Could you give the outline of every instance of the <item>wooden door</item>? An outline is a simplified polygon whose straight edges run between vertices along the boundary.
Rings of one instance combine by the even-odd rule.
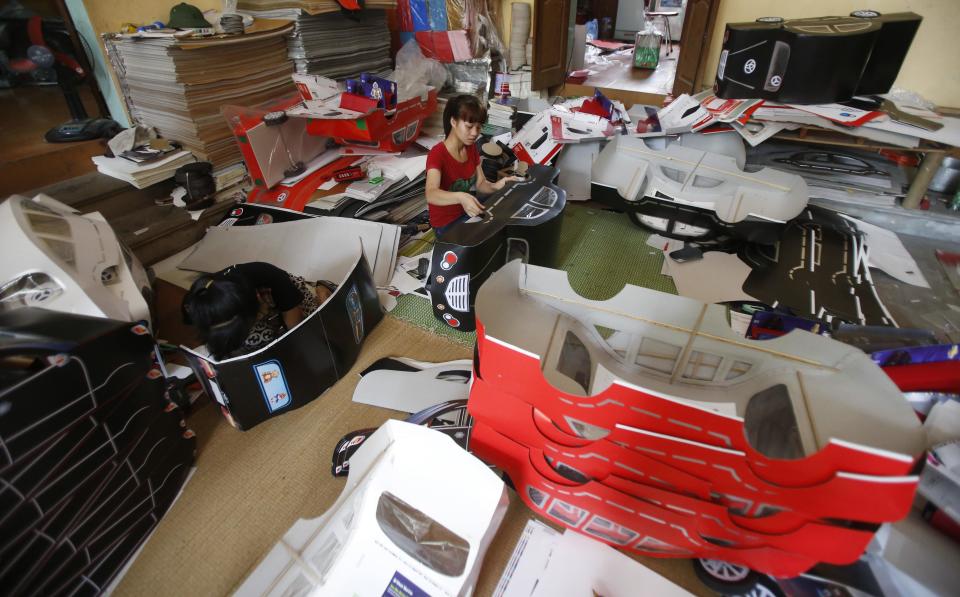
[[[694,93],[700,91],[704,71],[708,66],[706,60],[720,0],[688,0],[682,29],[680,51],[674,85],[672,92],[674,97],[686,93]]]
[[[537,90],[562,84],[566,77],[567,63],[567,45],[569,18],[571,7],[571,0],[536,0],[534,8],[534,27],[532,78],[532,89]]]

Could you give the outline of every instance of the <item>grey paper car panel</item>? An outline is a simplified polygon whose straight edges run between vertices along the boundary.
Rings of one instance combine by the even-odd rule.
[[[359,403],[411,413],[415,413],[440,403],[456,400],[466,400],[469,392],[469,384],[472,367],[472,360],[457,360],[444,363],[423,363],[401,359],[383,359],[378,363],[384,363],[384,368],[377,370],[364,372],[354,392],[353,401]],[[405,371],[393,366],[389,361],[395,361],[410,368]]]
[[[808,203],[806,182],[799,176],[768,168],[753,172],[745,172],[738,168],[734,158],[673,144],[663,149],[652,149],[641,139],[618,135],[603,149],[593,165],[592,183],[617,189],[618,194],[627,202],[638,201],[646,197],[664,199],[674,203],[714,212],[721,221],[729,223],[741,222],[749,217],[776,222],[785,222],[797,216]]]

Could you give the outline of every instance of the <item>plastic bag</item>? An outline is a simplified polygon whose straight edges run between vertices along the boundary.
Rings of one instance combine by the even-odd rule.
[[[416,41],[412,39],[403,45],[396,55],[396,68],[391,79],[398,84],[398,100],[402,101],[425,94],[430,86],[438,90],[443,87],[447,79],[447,71],[440,62],[425,57]]]

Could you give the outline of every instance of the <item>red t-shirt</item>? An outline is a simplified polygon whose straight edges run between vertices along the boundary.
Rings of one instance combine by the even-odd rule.
[[[438,143],[428,153],[426,164],[427,170],[434,169],[439,170],[441,174],[440,190],[458,192],[476,192],[476,174],[477,168],[480,163],[480,156],[476,144],[466,147],[467,158],[465,162],[458,162],[449,152],[444,143]],[[430,204],[428,207],[431,226],[437,228],[444,226],[454,221],[465,213],[460,204],[440,206]]]

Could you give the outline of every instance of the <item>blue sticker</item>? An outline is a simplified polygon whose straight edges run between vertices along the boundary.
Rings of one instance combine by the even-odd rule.
[[[348,314],[356,343],[360,344],[364,337],[363,317],[362,306],[357,287],[353,285],[347,295],[346,300],[346,305]]]
[[[254,365],[255,372],[266,402],[268,410],[272,413],[291,404],[292,398],[280,364],[276,359]]]
[[[395,573],[381,597],[430,597],[429,594],[421,589],[408,579],[398,572]]]

